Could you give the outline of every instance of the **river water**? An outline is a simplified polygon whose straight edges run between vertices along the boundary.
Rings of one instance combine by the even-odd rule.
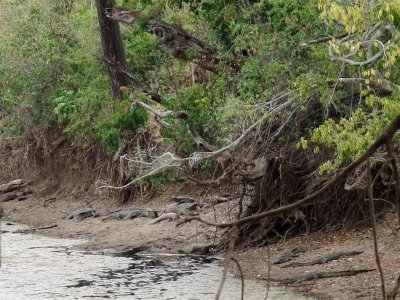
[[[127,257],[97,252],[87,252],[79,250],[76,247],[86,241],[71,239],[60,239],[30,234],[12,233],[22,226],[2,223],[1,245],[0,300],[71,299],[161,299],[165,300],[170,299],[195,300],[214,299],[222,273],[219,258],[207,258],[198,256],[164,255],[144,254]],[[244,299],[253,300],[264,299],[267,292],[265,281],[246,280]],[[221,299],[231,300],[240,299],[241,283],[240,279],[229,276],[225,283]],[[273,288],[269,290],[268,299],[281,300],[304,300],[304,297],[285,293],[281,290]]]

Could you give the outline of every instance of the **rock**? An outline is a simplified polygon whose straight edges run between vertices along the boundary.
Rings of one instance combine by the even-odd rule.
[[[194,254],[203,255],[208,254],[210,253],[210,249],[216,245],[210,244],[193,244],[195,245],[188,246],[179,251],[180,253],[189,254]]]

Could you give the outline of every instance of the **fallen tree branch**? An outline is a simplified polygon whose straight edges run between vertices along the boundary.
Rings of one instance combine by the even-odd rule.
[[[211,226],[214,226],[220,228],[228,228],[234,226],[241,225],[250,222],[254,222],[264,218],[278,215],[309,204],[313,202],[329,189],[346,178],[349,173],[351,172],[373,154],[374,154],[376,150],[394,136],[394,135],[400,128],[400,115],[398,115],[388,126],[384,131],[364,153],[364,154],[340,172],[319,190],[304,198],[294,203],[261,213],[246,217],[236,221],[224,223],[218,223],[202,219],[200,216],[187,217],[181,220],[177,225],[178,226],[195,220]]]

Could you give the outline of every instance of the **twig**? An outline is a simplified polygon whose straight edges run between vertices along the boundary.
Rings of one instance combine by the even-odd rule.
[[[268,298],[269,293],[270,289],[270,285],[271,265],[270,248],[269,241],[267,241],[267,268],[268,266],[267,275],[267,289],[266,294],[264,300],[267,300]]]
[[[344,33],[334,36],[326,36],[316,39],[300,43],[299,46],[303,47],[306,46],[313,44],[323,43],[329,41],[333,39],[339,39],[345,37],[349,35],[348,33]]]
[[[396,200],[397,212],[399,225],[400,227],[400,174],[398,166],[397,158],[395,152],[393,142],[393,137],[389,138],[386,143],[387,151],[390,157],[395,179],[395,190]]]
[[[241,266],[239,262],[235,257],[231,257],[231,260],[234,261],[237,266],[238,267],[241,279],[241,300],[244,300],[244,287],[245,285],[243,273]]]
[[[368,191],[369,203],[371,218],[372,231],[373,235],[374,245],[375,258],[376,262],[380,275],[383,300],[387,299],[386,298],[385,289],[385,284],[383,270],[380,261],[378,249],[378,245],[376,228],[375,211],[373,200],[373,189],[371,176],[370,161],[368,158],[367,163],[367,169]]]
[[[217,293],[215,297],[215,300],[219,300],[221,295],[222,291],[226,278],[229,265],[230,262],[232,258],[235,242],[237,238],[237,227],[235,226],[232,231],[231,233],[231,237],[229,246],[226,258],[225,260],[223,274],[220,283]]]

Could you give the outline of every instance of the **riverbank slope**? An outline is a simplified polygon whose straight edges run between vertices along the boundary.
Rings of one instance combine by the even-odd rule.
[[[45,197],[39,193],[34,194],[24,201],[11,201],[3,203],[6,220],[28,224],[36,228],[57,225],[56,227],[36,231],[42,234],[60,237],[81,238],[88,240],[82,247],[89,250],[100,250],[113,249],[119,251],[141,250],[159,253],[174,253],[185,251],[193,245],[217,244],[224,233],[206,225],[193,222],[176,227],[176,222],[165,221],[152,225],[149,218],[136,218],[132,220],[102,220],[102,218],[88,218],[81,221],[70,220],[65,217],[69,212],[89,206],[105,208],[111,211],[121,209],[121,204],[102,196],[77,195],[71,196],[55,193]],[[286,242],[281,242],[270,247],[252,248],[235,252],[245,276],[263,279],[270,279],[274,282],[297,275],[320,271],[328,272],[376,269],[372,235],[370,230],[364,226],[364,229],[338,231],[333,229],[294,238]],[[320,299],[379,299],[381,294],[379,272],[375,270],[351,276],[343,276],[314,280],[290,285],[297,290]],[[389,214],[380,220],[378,230],[379,252],[388,290],[393,287],[400,268],[400,236],[394,215]],[[183,185],[178,188],[174,187],[165,188],[151,199],[139,199],[134,203],[134,207],[146,207],[160,210],[171,202],[172,196],[190,191],[196,193],[196,189],[188,189]],[[228,220],[230,215],[234,217],[234,202],[224,203],[205,209],[201,213],[205,218],[222,222]],[[334,253],[350,251],[362,252],[354,256],[343,257],[324,263],[307,266],[288,266],[294,262],[305,262]],[[300,247],[305,249],[290,261],[282,264],[273,264],[283,253]],[[123,206],[132,206],[132,202]],[[237,269],[232,271],[238,273]]]

